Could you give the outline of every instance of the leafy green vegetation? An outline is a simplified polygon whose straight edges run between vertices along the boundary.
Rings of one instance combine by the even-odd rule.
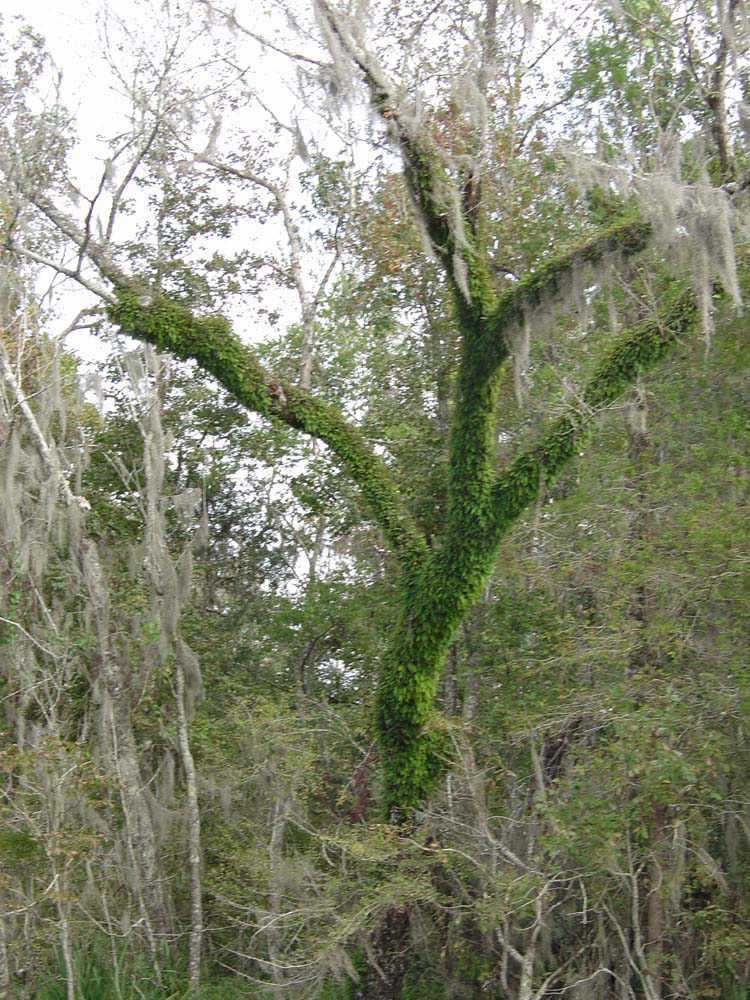
[[[52,91],[44,43],[27,30],[4,44],[1,63],[0,483],[0,1000],[240,1000],[512,1000],[713,1000],[746,997],[750,986],[750,669],[748,507],[750,367],[742,299],[750,285],[746,241],[750,183],[746,112],[750,36],[742,4],[576,3],[562,14],[535,4],[483,3],[340,5],[321,0],[230,14],[191,3],[106,16],[102,35],[126,112],[111,128],[99,187],[76,176],[70,137],[83,126]],[[49,277],[88,296],[70,330],[94,332],[109,353],[101,365],[66,351],[59,321],[36,292]],[[296,94],[294,111],[267,86],[272,77]]]

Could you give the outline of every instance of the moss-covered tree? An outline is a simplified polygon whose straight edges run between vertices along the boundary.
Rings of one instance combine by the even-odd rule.
[[[501,87],[492,84],[498,63],[499,4],[488,0],[479,17],[463,12],[475,31],[472,52],[445,57],[461,62],[468,96],[423,98],[416,83],[395,79],[358,18],[320,0],[315,13],[330,56],[307,60],[329,73],[329,90],[340,92],[348,72],[365,85],[375,118],[403,161],[403,180],[448,306],[446,319],[457,347],[449,411],[448,472],[437,531],[425,527],[429,496],[415,508],[401,478],[344,410],[311,389],[309,323],[303,348],[304,374],[299,384],[270,370],[227,320],[212,310],[209,284],[197,293],[168,278],[162,255],[150,270],[116,250],[110,225],[97,235],[91,222],[95,206],[79,222],[14,162],[6,177],[16,211],[32,215],[76,254],[77,266],[56,265],[59,272],[84,283],[104,302],[107,320],[121,332],[196,364],[250,412],[321,441],[357,487],[364,508],[390,548],[399,597],[387,649],[379,668],[375,718],[382,767],[384,816],[403,825],[433,792],[450,756],[434,701],[448,648],[490,574],[505,533],[575,457],[603,411],[701,325],[708,340],[715,296],[738,297],[732,228],[747,186],[730,154],[726,109],[727,48],[733,45],[738,67],[742,59],[734,6],[719,23],[702,19],[695,30],[718,45],[711,90],[675,86],[668,93],[627,90],[624,99],[643,112],[654,95],[651,122],[636,135],[637,161],[627,161],[628,141],[606,150],[603,164],[584,143],[583,155],[558,154],[575,165],[588,197],[573,192],[569,173],[557,168],[550,190],[579,212],[564,241],[556,237],[566,229],[558,215],[548,241],[538,234],[525,262],[519,251],[513,280],[499,281],[496,227],[511,228],[501,209],[502,183],[491,172],[500,143]],[[649,261],[629,286],[638,304],[625,310],[627,328],[586,345],[576,385],[551,394],[555,414],[504,463],[497,460],[497,394],[513,359],[521,371],[529,332],[553,328],[563,313],[589,304],[615,272],[626,273],[637,258]],[[161,93],[155,105],[142,105],[150,124],[140,133],[128,180],[141,168],[155,176],[179,165],[191,179],[193,206],[203,207],[196,163],[250,184],[259,174],[236,166],[248,153],[240,139],[235,160],[223,163],[214,149],[219,127],[209,135],[208,153],[185,164],[189,144],[179,137],[179,108]],[[626,4],[623,15],[631,35],[603,49],[594,31],[582,41],[589,62],[560,97],[586,108],[590,127],[600,95],[592,72],[597,57],[612,74],[628,74],[639,15]],[[10,224],[7,241],[16,252],[51,265],[49,253]],[[396,954],[403,939],[404,913],[394,909],[383,926],[382,947]],[[714,142],[707,152],[690,140],[687,123],[702,114],[710,122]],[[385,989],[398,996],[404,971],[394,961]],[[671,73],[688,73],[691,55],[677,55],[669,51]],[[289,204],[272,184],[263,183],[287,223]],[[668,8],[659,6],[667,22],[642,38],[673,37]],[[158,215],[161,227],[174,186],[166,181]],[[302,260],[295,245],[289,273],[298,285]],[[330,182],[330,163],[317,163],[319,188]],[[504,96],[516,110],[519,102],[510,86]],[[269,158],[268,144],[257,156]],[[114,198],[110,223],[119,206]]]

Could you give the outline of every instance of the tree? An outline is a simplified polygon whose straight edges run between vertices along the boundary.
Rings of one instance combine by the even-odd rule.
[[[383,812],[404,828],[437,787],[452,751],[434,704],[446,654],[493,571],[499,546],[512,524],[550,488],[566,465],[577,457],[598,416],[701,325],[708,344],[714,310],[739,297],[733,235],[747,191],[736,164],[744,154],[730,127],[728,73],[744,81],[744,13],[736,3],[712,13],[686,13],[677,5],[629,3],[603,14],[579,36],[579,66],[554,99],[534,108],[533,96],[520,90],[531,6],[455,5],[443,12],[415,13],[407,46],[368,41],[361,19],[321,0],[315,11],[328,54],[291,55],[340,95],[354,77],[363,82],[384,134],[403,159],[403,182],[426,246],[434,260],[429,279],[440,282],[456,356],[444,351],[452,401],[441,391],[441,417],[449,423],[444,495],[415,503],[388,454],[381,456],[345,410],[317,394],[310,365],[312,336],[328,270],[311,298],[304,285],[300,234],[309,221],[291,224],[288,185],[237,165],[252,155],[273,172],[268,138],[260,147],[241,135],[229,151],[220,144],[221,102],[209,91],[170,90],[172,63],[162,64],[154,103],[139,90],[136,127],[113,155],[131,156],[119,182],[103,181],[82,218],[74,219],[64,198],[15,161],[7,162],[8,242],[13,251],[79,281],[101,298],[109,322],[124,333],[198,365],[248,410],[320,441],[355,483],[366,511],[388,546],[398,596],[389,643],[379,668],[375,715],[383,775]],[[197,237],[197,229],[179,222],[171,245],[164,234],[177,216],[213,204],[203,171],[209,168],[227,183],[252,184],[271,194],[291,243],[288,269],[303,307],[299,378],[296,383],[264,366],[216,309],[206,284],[196,293],[195,262],[170,272],[164,261]],[[567,155],[585,182],[585,194],[573,192],[567,171],[556,164],[538,190],[503,184],[516,162],[536,164],[556,152],[540,127],[552,106],[573,108],[585,128],[600,119],[599,149],[583,146],[582,156]],[[547,408],[557,415],[538,420],[531,442],[522,427],[517,451],[498,464],[498,402],[507,363],[515,355],[519,390],[526,379],[553,386]],[[155,204],[159,238],[148,266],[137,268],[114,240],[114,225],[129,182],[137,175]],[[550,330],[552,343],[567,348],[589,305],[597,319],[581,355],[524,375],[528,338]],[[540,232],[529,225],[519,248],[497,248],[496,232],[513,232],[511,213],[524,199],[546,211],[556,196],[576,211],[573,221],[546,214]],[[409,915],[394,906],[383,924],[378,947],[394,956],[401,950]],[[544,920],[539,909],[524,952],[511,943],[522,969],[521,995],[531,996],[534,950]],[[19,223],[27,219],[63,246],[75,263],[60,265]],[[613,329],[603,306],[606,285],[614,285],[626,329]],[[715,46],[712,75],[704,80],[694,58],[696,44]],[[431,60],[437,47],[458,83],[450,93]],[[398,995],[405,970],[393,961],[382,995]],[[115,188],[99,234],[93,220],[107,182]],[[515,49],[500,52],[500,21],[517,30]],[[331,178],[331,161],[319,160],[314,171],[319,191]],[[335,227],[324,202],[318,207],[322,241]],[[205,222],[206,230],[217,231],[231,218],[223,208]],[[692,123],[708,123],[709,141],[696,141]],[[183,199],[170,173],[180,169],[189,193]],[[607,73],[615,86],[633,78],[623,92],[601,88]],[[454,43],[441,16],[461,26]],[[195,38],[189,12],[180,37]],[[213,12],[218,19],[243,32],[232,16]],[[618,133],[613,123],[618,114],[628,127]],[[195,151],[207,131],[207,149]],[[621,285],[609,273],[615,262]],[[400,311],[408,321],[411,302]]]

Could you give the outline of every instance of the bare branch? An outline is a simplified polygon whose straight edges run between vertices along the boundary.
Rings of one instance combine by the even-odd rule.
[[[123,196],[129,184],[132,180],[137,170],[153,144],[158,134],[161,123],[157,121],[152,128],[145,141],[139,148],[128,170],[113,195],[110,211],[105,232],[105,237],[107,244],[111,240],[117,213]]]
[[[13,371],[4,344],[0,338],[0,371],[13,394],[16,404],[24,419],[49,475],[56,481],[61,495],[68,507],[83,511],[90,509],[90,505],[84,497],[75,495],[61,469],[54,453],[47,442],[20,384]]]

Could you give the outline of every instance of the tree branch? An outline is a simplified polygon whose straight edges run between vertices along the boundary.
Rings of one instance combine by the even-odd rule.
[[[106,303],[109,318],[126,333],[185,359],[193,359],[248,409],[318,438],[329,447],[358,486],[367,506],[406,572],[414,572],[427,552],[426,542],[402,498],[389,471],[358,430],[345,419],[341,412],[299,388],[287,385],[265,370],[222,317],[196,317],[186,308],[161,297],[153,298],[142,294],[112,259],[107,248],[85,237],[76,224],[45,197],[39,196],[33,202],[51,222],[80,248],[85,241],[86,254],[102,275],[115,286],[114,293],[99,291]],[[80,274],[75,272],[72,277],[85,284]]]
[[[500,296],[486,324],[495,341],[495,356],[491,363],[500,365],[511,351],[507,333],[517,324],[521,324],[530,311],[544,303],[548,303],[565,294],[574,274],[587,266],[596,265],[610,255],[626,258],[643,251],[648,245],[652,232],[651,225],[630,214],[619,219],[587,241],[552,257],[531,273],[522,278]]]
[[[667,308],[657,317],[646,321],[622,335],[600,364],[581,394],[579,403],[567,414],[556,419],[540,442],[520,456],[496,481],[492,489],[491,541],[487,545],[496,544],[510,525],[536,497],[542,484],[551,484],[588,435],[594,415],[619,397],[639,375],[664,359],[677,342],[678,337],[692,327],[698,319],[698,309],[693,291],[675,288]]]
[[[289,246],[289,270],[300,304],[302,336],[299,385],[309,391],[312,381],[314,338],[314,329],[317,312],[324,289],[338,259],[338,247],[327,268],[317,293],[311,297],[303,277],[302,264],[304,252],[299,228],[292,215],[287,196],[288,174],[286,184],[282,186],[266,179],[249,170],[242,170],[204,154],[194,156],[198,162],[204,163],[221,173],[225,173],[261,187],[272,195],[281,214]],[[297,154],[293,152],[286,165],[288,173],[291,159]]]
[[[488,317],[475,318],[474,311],[458,303],[458,318],[462,336],[462,355],[451,437],[450,479],[450,500],[446,546],[451,555],[442,568],[447,580],[472,579],[477,561],[483,564],[493,515],[491,493],[494,477],[494,440],[496,400],[499,368],[511,351],[511,330],[534,308],[563,294],[575,274],[617,252],[626,256],[644,249],[651,232],[651,226],[631,217],[620,220],[588,241],[550,259],[504,294]]]
[[[434,550],[417,575],[410,579],[406,603],[393,642],[380,670],[376,715],[382,752],[389,765],[385,777],[387,805],[414,807],[427,795],[442,767],[440,733],[427,728],[445,652],[471,602],[475,600],[493,564],[500,541],[520,514],[535,500],[543,483],[550,483],[573,456],[588,433],[595,413],[611,403],[644,371],[665,358],[679,336],[695,324],[699,313],[694,294],[675,284],[671,300],[659,317],[646,321],[621,337],[598,367],[582,393],[577,406],[553,422],[543,440],[520,456],[505,472],[486,485],[486,454],[470,455],[466,462],[467,489],[452,493],[449,531],[442,547]],[[477,443],[478,435],[459,427],[456,439]],[[481,405],[465,412],[477,424],[485,420]]]
[[[325,0],[316,0],[325,34],[332,49],[340,49],[356,66],[369,89],[373,106],[389,127],[402,152],[406,181],[435,253],[451,276],[453,269],[453,256],[457,249],[447,210],[438,195],[439,185],[435,165],[437,152],[430,148],[425,137],[400,107],[397,87],[380,65],[374,55],[363,47],[349,28],[346,17],[336,10]]]
[[[90,287],[81,276],[80,268],[83,254],[93,263],[102,276],[116,285],[123,286],[129,283],[127,276],[112,259],[108,247],[92,239],[80,229],[77,223],[61,210],[45,195],[35,193],[29,196],[32,203],[47,219],[81,251],[78,268],[74,273],[64,271],[53,264],[48,265],[73,278],[85,287]],[[111,301],[111,293],[97,292],[101,297]],[[28,251],[22,251],[28,255]]]
[[[10,388],[17,406],[26,422],[29,431],[34,441],[47,472],[56,482],[62,498],[69,508],[84,511],[90,509],[90,505],[85,498],[74,494],[67,479],[60,468],[56,453],[48,443],[29,404],[20,382],[13,371],[5,346],[0,339],[0,373]]]
[[[181,358],[194,360],[249,410],[316,437],[329,447],[358,486],[371,513],[406,570],[413,571],[421,562],[427,550],[425,539],[414,522],[387,468],[373,452],[363,436],[338,410],[297,387],[288,385],[273,377],[258,361],[222,317],[196,317],[186,308],[163,298],[145,300],[130,285],[117,288],[117,303],[108,308],[108,317],[126,333]]]

